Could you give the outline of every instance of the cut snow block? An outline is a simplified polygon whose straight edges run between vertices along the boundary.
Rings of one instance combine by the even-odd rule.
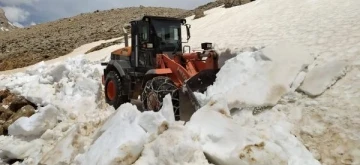
[[[41,150],[44,143],[45,142],[40,139],[36,139],[30,142],[25,141],[18,139],[20,138],[15,138],[12,136],[0,136],[0,160],[3,159],[24,159],[33,156],[38,155]]]
[[[22,136],[39,136],[44,133],[47,129],[51,129],[55,127],[57,125],[58,109],[52,105],[47,105],[47,106],[40,108],[38,113],[36,113],[30,117],[22,117],[17,120],[12,124],[8,127],[9,135]]]
[[[345,74],[345,69],[347,65],[347,62],[343,61],[333,61],[324,65],[316,67],[307,74],[303,83],[299,88],[299,90],[311,96],[316,96],[320,95],[329,87],[334,84],[337,80],[338,79]]]
[[[244,52],[239,54],[235,57],[227,60],[225,64],[217,74],[217,78],[213,85],[208,87],[206,94],[208,99],[217,94],[221,94],[225,96],[227,100],[229,108],[250,106],[253,107],[272,106],[276,105],[283,95],[291,91],[291,86],[296,79],[296,84],[300,84],[302,80],[301,77],[297,78],[300,72],[302,72],[306,66],[310,65],[313,61],[312,56],[302,47],[294,44],[286,43],[280,43],[264,48],[263,50],[255,52]]]
[[[271,70],[269,70],[269,74],[270,78],[276,81],[285,83],[289,88],[290,86],[296,78],[298,74],[308,66],[314,61],[314,57],[309,53],[305,47],[289,42],[279,42],[279,43],[267,47],[262,50],[262,53],[271,60],[274,64]]]
[[[292,135],[287,127],[288,123],[285,121],[277,121],[274,114],[266,116],[268,120],[264,120],[253,125],[252,126],[251,122],[244,124],[239,123],[243,120],[249,120],[246,118],[241,118],[242,120],[238,121],[221,113],[223,109],[227,109],[225,100],[213,100],[194,113],[190,121],[185,126],[192,132],[193,132],[199,141],[206,156],[209,161],[214,164],[229,165],[263,165],[268,164],[285,165],[283,164],[292,165],[320,165],[320,164],[299,140],[293,135]]]
[[[63,164],[61,163],[67,164],[71,164],[71,162],[77,153],[80,148],[81,144],[79,129],[79,124],[76,124],[76,125],[72,127],[68,133],[59,141],[56,144],[52,149],[46,152],[46,154],[42,158],[39,164],[39,165],[58,164]]]
[[[118,109],[115,114],[110,117],[103,125],[95,136],[92,144],[85,153],[79,155],[75,158],[76,164],[86,165],[95,164],[131,164],[135,162],[140,156],[147,139],[147,134],[143,128],[138,124],[137,119],[141,113],[137,110],[136,106],[129,103],[121,105]]]
[[[153,142],[146,144],[141,156],[133,165],[183,165],[187,164],[200,165],[209,165],[208,161],[205,156],[202,149],[201,144],[194,138],[193,133],[189,130],[181,123],[174,123],[174,125],[171,125],[167,131],[157,137]]]

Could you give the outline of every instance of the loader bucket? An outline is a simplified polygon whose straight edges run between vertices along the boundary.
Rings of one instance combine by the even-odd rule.
[[[199,102],[196,98],[193,92],[197,92],[204,93],[207,89],[207,87],[211,85],[215,82],[216,78],[216,74],[218,73],[219,69],[208,69],[210,70],[206,70],[200,71],[200,72],[189,79],[184,83],[183,90],[179,92],[179,103],[180,115],[180,119],[184,121],[189,121],[193,113],[197,110],[201,108],[201,106]]]

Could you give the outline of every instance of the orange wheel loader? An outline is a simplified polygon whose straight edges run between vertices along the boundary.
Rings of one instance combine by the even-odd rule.
[[[210,84],[211,86],[216,78],[216,74],[219,70],[218,65],[218,54],[212,49],[212,43],[201,43],[202,50],[198,52],[190,50],[190,46],[183,46],[183,43],[187,43],[190,38],[190,25],[186,24],[186,20],[176,18],[152,16],[144,16],[140,19],[131,21],[124,29],[124,33],[125,47],[112,52],[110,61],[101,64],[104,66],[103,81],[106,102],[111,105],[116,109],[122,104],[128,102],[132,99],[138,99],[139,95],[144,110],[159,111],[162,105],[162,101],[165,95],[170,94],[174,108],[175,119],[178,120],[188,121],[193,113],[201,107],[193,92],[204,92]],[[186,28],[187,42],[182,42],[182,25]],[[128,43],[128,30],[131,29],[131,47]],[[184,52],[187,47],[189,52]]]

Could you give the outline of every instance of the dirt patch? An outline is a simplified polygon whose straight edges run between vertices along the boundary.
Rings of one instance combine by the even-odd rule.
[[[228,8],[241,5],[248,3],[252,1],[255,1],[253,0],[224,0],[224,7],[227,8]]]
[[[184,18],[189,17],[196,14],[197,11],[204,11],[214,8],[218,7],[224,4],[223,0],[217,0],[217,1],[206,3],[208,4],[202,5],[192,10],[182,13],[177,16],[180,18]]]
[[[195,15],[194,19],[197,19],[205,16],[204,11],[202,9],[199,9],[195,10]]]
[[[224,5],[224,7],[228,8],[231,7],[245,4],[256,0],[215,0],[217,1],[206,3],[208,4],[202,5],[194,9],[183,13],[177,16],[180,18],[184,18],[189,17],[193,15],[196,15],[196,12],[200,11],[204,11],[208,10]],[[200,18],[195,16],[194,20],[195,19]],[[227,6],[224,4],[228,3]]]
[[[24,97],[16,95],[12,93],[8,90],[3,90],[1,91],[0,92],[0,135],[7,135],[8,133],[8,127],[14,122],[21,117],[29,117],[35,113],[36,105],[29,101],[24,98]]]
[[[122,39],[118,39],[120,40],[116,40],[112,42],[103,43],[87,51],[85,54],[88,54],[95,51],[101,50],[101,49],[115,45],[117,45],[125,42],[124,41],[123,39]]]

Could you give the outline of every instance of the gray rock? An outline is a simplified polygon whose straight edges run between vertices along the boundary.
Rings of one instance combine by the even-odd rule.
[[[196,9],[195,11],[195,15],[194,19],[197,19],[205,16],[204,11],[200,9]]]

